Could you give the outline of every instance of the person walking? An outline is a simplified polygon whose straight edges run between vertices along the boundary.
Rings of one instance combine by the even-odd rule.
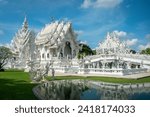
[[[55,71],[53,67],[52,69],[52,79],[54,80],[55,75]]]

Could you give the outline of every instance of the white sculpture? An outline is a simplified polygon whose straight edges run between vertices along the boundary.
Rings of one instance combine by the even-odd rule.
[[[47,63],[45,67],[46,68],[41,67],[39,63],[35,63],[34,61],[30,61],[28,64],[29,67],[30,65],[30,70],[29,71],[30,75],[30,79],[34,82],[36,82],[45,81],[45,77],[48,76],[48,72],[50,68],[51,64],[50,66],[50,63]]]

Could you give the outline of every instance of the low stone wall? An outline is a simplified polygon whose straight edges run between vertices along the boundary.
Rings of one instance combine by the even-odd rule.
[[[126,89],[133,88],[131,89],[145,88],[150,88],[150,83],[142,83],[130,84],[132,83],[126,84],[113,83],[99,82],[93,81],[89,81],[88,83],[89,87],[90,85],[94,85],[98,87],[104,88],[119,89]]]
[[[134,74],[143,73],[147,72],[147,69],[145,68],[139,68],[137,69],[127,69],[123,70],[123,74],[126,75],[130,75]]]

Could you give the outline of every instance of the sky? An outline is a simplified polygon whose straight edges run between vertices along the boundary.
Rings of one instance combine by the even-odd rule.
[[[107,32],[115,32],[119,36],[121,40],[126,41],[127,45],[131,48],[138,51],[146,48],[150,47],[150,9],[149,4],[150,6],[150,0],[0,0],[0,45],[6,45],[10,43],[13,37],[18,30],[22,25],[25,16],[26,16],[29,24],[29,28],[33,30],[37,33],[47,24],[51,22],[52,16],[56,20],[63,20],[72,22],[72,26],[75,32],[79,34],[77,39],[83,42],[88,44],[93,49],[97,47],[99,42],[102,42],[105,38]]]

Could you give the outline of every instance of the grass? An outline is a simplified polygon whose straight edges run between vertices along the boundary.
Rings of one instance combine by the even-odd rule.
[[[38,84],[34,84],[30,83],[31,81],[29,77],[29,74],[21,71],[12,71],[14,70],[10,71],[0,72],[0,99],[11,100],[32,100],[37,99],[34,95],[32,91],[32,88]],[[99,81],[107,82],[118,83],[141,83],[150,82],[150,77],[148,77],[136,80],[130,79],[115,78],[103,77],[96,77],[92,76],[88,77],[72,76],[59,76],[54,78],[56,79],[54,80],[66,80],[83,79]],[[51,77],[47,77],[47,80],[51,80]]]
[[[103,77],[91,76],[87,77],[73,76],[58,76],[54,78],[56,79],[54,80],[66,80],[81,79],[91,80],[98,81],[108,82],[115,83],[143,83],[150,82],[150,76],[148,77],[143,78],[139,79],[131,79],[119,78]],[[46,78],[49,80],[51,80],[51,77]]]
[[[32,90],[33,87],[37,85],[36,84],[32,84],[29,82],[31,82],[29,78],[29,74],[24,72],[20,72],[20,71],[18,72],[0,72],[0,99],[11,100],[9,99],[14,100],[31,100],[36,99],[36,98],[33,93]]]

